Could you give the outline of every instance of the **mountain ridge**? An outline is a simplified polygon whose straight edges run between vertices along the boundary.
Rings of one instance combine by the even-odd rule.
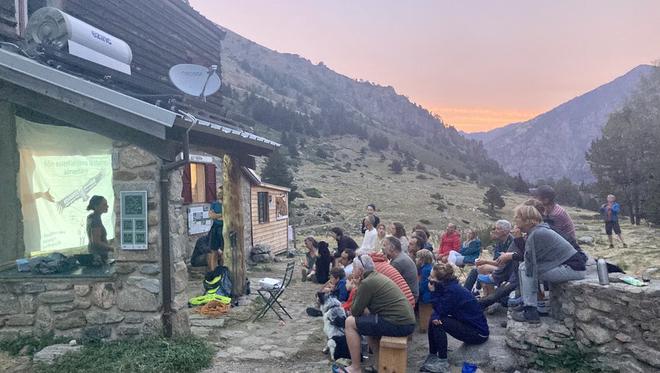
[[[482,142],[489,155],[500,163],[506,172],[512,175],[521,174],[523,178],[532,181],[551,178],[557,179],[566,177],[575,182],[590,182],[595,181],[584,156],[592,141],[600,136],[602,127],[605,125],[610,114],[620,109],[636,89],[641,78],[651,72],[654,66],[641,64],[613,80],[561,104],[550,110],[527,121],[514,123],[485,132],[464,134],[467,137]],[[548,149],[548,139],[552,139],[554,147]]]

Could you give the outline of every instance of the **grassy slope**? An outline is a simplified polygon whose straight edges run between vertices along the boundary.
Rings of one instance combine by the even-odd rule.
[[[389,172],[388,165],[397,156],[391,152],[385,152],[386,161],[381,162],[380,154],[370,151],[363,157],[358,150],[367,144],[352,138],[330,138],[308,145],[301,152],[301,163],[296,174],[299,189],[316,188],[322,193],[322,198],[303,197],[293,202],[296,227],[299,247],[304,236],[313,235],[320,239],[327,239],[325,234],[330,227],[341,226],[360,242],[359,225],[367,203],[375,203],[382,222],[401,221],[408,230],[422,219],[432,222],[426,226],[434,233],[432,239],[437,247],[437,236],[449,221],[455,223],[461,228],[485,228],[497,219],[480,210],[486,188],[449,176],[431,176],[439,172],[427,166],[424,173],[405,170],[400,176]],[[629,244],[629,249],[609,249],[602,225],[594,212],[569,208],[569,212],[576,224],[578,237],[591,235],[595,240],[595,245],[584,248],[594,256],[603,256],[635,272],[651,266],[660,266],[659,230],[646,227],[632,227],[626,222],[621,222],[625,237]],[[512,220],[512,208],[525,200],[528,196],[509,193],[504,198],[507,206],[496,212],[498,217]],[[445,211],[438,211],[432,197],[434,193],[441,193],[447,206]],[[315,156],[315,150],[318,145],[328,150],[332,157],[323,160]],[[349,172],[339,171],[348,161],[352,164]],[[416,177],[422,173],[430,179],[422,180]],[[325,222],[323,214],[332,220]],[[302,203],[309,208],[301,208]]]

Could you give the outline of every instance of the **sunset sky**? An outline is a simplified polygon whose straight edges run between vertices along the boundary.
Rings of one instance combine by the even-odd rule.
[[[204,15],[221,25],[271,49],[298,54],[316,63],[320,61],[341,74],[395,87],[398,92],[438,114],[447,122],[466,132],[480,131],[531,118],[615,78],[640,64],[651,63],[660,58],[660,1],[619,1],[601,0],[579,1],[451,1],[419,0],[414,2],[389,0],[331,1],[293,0],[283,1],[251,0],[190,0],[191,4]]]

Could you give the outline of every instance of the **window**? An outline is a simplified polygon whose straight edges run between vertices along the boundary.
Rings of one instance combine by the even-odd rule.
[[[147,250],[147,225],[147,191],[142,191],[131,192],[121,191],[121,247],[125,250]]]
[[[269,222],[269,197],[267,192],[257,192],[258,202],[258,223],[265,223]]]
[[[200,203],[209,203],[217,200],[216,179],[216,166],[211,163],[191,163],[184,168],[183,179],[182,197],[185,204]]]

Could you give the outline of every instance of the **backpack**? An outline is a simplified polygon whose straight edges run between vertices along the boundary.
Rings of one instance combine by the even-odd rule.
[[[203,305],[215,300],[225,304],[231,304],[232,284],[230,277],[230,273],[227,267],[219,266],[213,271],[208,271],[203,282],[203,295],[191,298],[189,301],[189,306],[198,306]]]

